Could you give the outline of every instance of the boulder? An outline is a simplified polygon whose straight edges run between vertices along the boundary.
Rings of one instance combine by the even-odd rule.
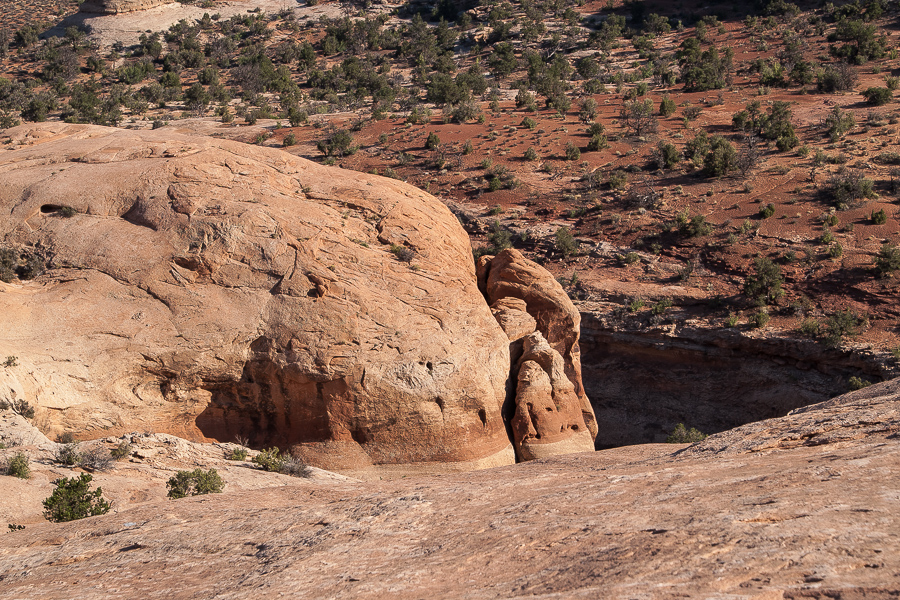
[[[478,286],[491,305],[504,298],[517,298],[525,303],[527,313],[535,319],[538,330],[553,349],[563,357],[565,374],[572,384],[580,405],[584,420],[592,436],[597,435],[597,425],[593,410],[584,390],[581,373],[581,362],[579,344],[581,316],[562,287],[545,268],[526,258],[516,249],[507,249],[492,257],[481,257],[477,266]]]
[[[560,354],[549,345],[539,331],[524,337],[524,351],[518,365],[514,415],[511,424],[516,452],[520,460],[529,460],[576,452],[588,452],[594,450],[594,436],[586,424],[579,399],[570,380],[566,377],[564,362]]]
[[[536,331],[536,320],[527,311],[527,306],[523,300],[507,296],[492,303],[491,310],[494,317],[512,343]],[[518,359],[514,358],[513,363]]]
[[[17,356],[17,366],[0,369],[0,390],[10,390],[36,407],[35,425],[50,436],[69,430],[82,439],[142,431],[170,433],[192,440],[232,441],[237,436],[249,438],[251,446],[290,448],[313,464],[362,477],[483,467],[514,462],[514,455],[501,414],[510,368],[509,342],[479,292],[468,238],[450,212],[432,196],[397,180],[321,166],[278,150],[192,135],[176,130],[136,131],[50,122],[6,130],[0,156],[0,247],[17,253],[20,276],[33,274],[42,263],[47,270],[35,280],[0,283],[0,328],[4,333],[4,354]],[[399,245],[412,253],[411,263],[400,261],[391,250]]]

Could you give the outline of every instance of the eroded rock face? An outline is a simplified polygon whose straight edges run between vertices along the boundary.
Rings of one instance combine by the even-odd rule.
[[[507,249],[492,257],[480,257],[476,269],[479,288],[491,305],[496,318],[512,340],[520,339],[527,326],[523,321],[520,312],[524,311],[533,318],[543,340],[561,357],[565,376],[572,387],[582,416],[581,421],[587,428],[592,440],[597,435],[597,425],[593,410],[583,388],[579,345],[580,327],[580,314],[558,282],[541,266],[527,259],[516,249]],[[523,304],[511,303],[516,298]]]
[[[83,13],[102,14],[117,14],[145,10],[162,5],[171,3],[173,0],[86,0],[79,6],[79,11]]]
[[[0,369],[0,395],[13,393],[37,406],[36,424],[50,436],[66,430],[87,438],[142,430],[172,433],[192,440],[249,437],[252,446],[296,447],[312,464],[364,476],[390,470],[462,469],[510,463],[515,459],[501,415],[510,368],[509,343],[478,290],[467,236],[441,202],[411,186],[389,179],[323,167],[277,150],[159,130],[139,132],[80,125],[48,124],[11,129],[0,156],[0,239],[3,245],[46,257],[50,270],[33,282],[0,286],[0,328],[4,333],[4,353],[18,356],[18,366]],[[413,250],[412,265],[399,261],[389,250],[393,243]],[[66,219],[62,207],[73,207],[78,213]]]
[[[594,437],[585,423],[580,400],[575,392],[574,386],[566,375],[564,362],[560,354],[548,344],[540,332],[534,332],[523,339],[524,345],[522,356],[518,362],[515,413],[512,419],[512,428],[516,452],[521,460],[529,460],[562,454],[593,451],[594,447]]]

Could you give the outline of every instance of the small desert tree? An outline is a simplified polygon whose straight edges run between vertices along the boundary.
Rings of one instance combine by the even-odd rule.
[[[744,294],[752,300],[761,305],[775,303],[783,294],[782,286],[783,280],[781,268],[767,257],[760,257],[755,260],[755,274],[748,275],[744,287]]]
[[[43,501],[45,518],[53,522],[65,522],[98,515],[106,514],[111,509],[110,505],[102,496],[102,489],[90,490],[89,485],[92,480],[92,475],[83,473],[77,477],[56,479],[53,483],[56,487],[50,497]]]
[[[652,100],[648,98],[641,100],[637,99],[625,102],[620,112],[620,119],[624,126],[636,135],[639,136],[644,133],[654,131],[657,125],[657,118],[654,113]]]

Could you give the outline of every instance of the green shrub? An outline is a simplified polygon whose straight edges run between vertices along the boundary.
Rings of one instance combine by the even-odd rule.
[[[659,168],[672,168],[681,161],[682,157],[676,146],[670,142],[660,141],[656,147],[654,155]]]
[[[576,161],[580,159],[581,155],[579,148],[570,142],[566,144],[565,151],[565,157],[567,161]]]
[[[775,212],[775,207],[774,203],[770,203],[761,206],[759,210],[759,214],[760,218],[765,219],[769,218],[773,216]]]
[[[536,128],[537,124],[535,120],[527,116],[521,121],[520,125],[530,130],[534,130]]]
[[[708,136],[704,130],[700,129],[691,140],[688,141],[685,147],[685,155],[698,167],[702,167],[707,154],[709,152],[710,144]]]
[[[56,487],[50,497],[43,501],[44,511],[44,517],[53,522],[66,522],[92,516],[106,514],[110,509],[110,505],[102,496],[102,489],[90,490],[89,485],[92,480],[92,475],[82,472],[78,477],[57,479],[53,482]]]
[[[895,244],[885,243],[880,250],[875,260],[875,268],[877,273],[883,277],[888,276],[900,269],[900,249]]]
[[[855,201],[866,198],[872,198],[876,197],[873,180],[866,178],[858,171],[842,167],[836,172],[831,174],[827,185],[827,189],[836,206],[847,205]]]
[[[755,267],[756,273],[748,276],[744,286],[744,294],[752,300],[760,304],[768,304],[776,302],[784,293],[782,289],[783,277],[779,266],[766,257],[760,257],[755,260]]]
[[[760,329],[765,327],[768,323],[770,319],[770,315],[764,310],[760,310],[749,317],[749,322],[755,327]]]
[[[855,312],[848,309],[831,315],[827,319],[822,331],[822,337],[826,346],[834,348],[839,346],[843,341],[845,337],[853,337],[858,335],[860,318]]]
[[[666,443],[695,443],[703,440],[707,438],[707,435],[692,427],[689,429],[682,423],[678,423],[671,433],[666,439]]]
[[[599,134],[591,137],[587,145],[586,150],[589,151],[598,151],[604,149],[609,148],[609,144],[605,135]]]
[[[54,459],[60,464],[66,466],[74,466],[78,464],[81,458],[81,455],[78,451],[78,446],[77,442],[73,442],[64,444],[56,449]]]
[[[611,189],[620,189],[624,188],[627,182],[627,175],[624,171],[620,170],[617,170],[610,172],[608,182]]]
[[[193,471],[177,471],[175,475],[167,481],[168,497],[175,499],[182,498],[189,496],[203,495],[213,493],[221,493],[225,484],[215,469],[204,471],[198,468]]]
[[[879,209],[881,210],[871,212],[871,219],[873,223],[879,225],[887,223],[887,215],[884,209]]]
[[[834,142],[841,138],[855,126],[855,120],[852,113],[848,112],[842,111],[840,107],[835,106],[826,118],[825,123],[826,130],[832,142]]]
[[[358,149],[354,139],[350,132],[344,129],[333,132],[327,139],[317,141],[317,149],[326,157],[342,156],[354,154]]]
[[[605,134],[605,127],[600,123],[594,122],[588,127],[587,134],[591,138]]]
[[[133,448],[132,444],[126,441],[121,441],[110,453],[112,458],[116,460],[120,460],[126,458],[132,454]]]
[[[850,390],[855,391],[872,385],[872,382],[869,381],[856,376],[851,376],[848,381],[848,386]]]
[[[23,479],[28,479],[30,476],[30,469],[28,456],[24,452],[19,452],[9,460],[6,466],[4,474],[8,476],[12,476]]]
[[[412,249],[402,245],[392,244],[391,243],[390,250],[401,262],[409,263],[413,260],[415,253]]]
[[[686,209],[676,215],[676,223],[681,234],[688,237],[701,237],[709,235],[713,229],[713,225],[706,221],[705,215],[696,215],[690,218],[689,210]]]
[[[709,150],[703,162],[705,175],[713,177],[721,177],[736,169],[737,165],[737,154],[733,144],[721,136],[717,135],[711,138],[709,144]]]
[[[529,161],[536,161],[539,157],[536,151],[533,147],[529,147],[524,154],[524,158]]]
[[[676,106],[675,101],[668,97],[669,96],[664,96],[660,103],[659,114],[664,117],[668,117],[672,115],[676,110]]]
[[[660,315],[664,313],[673,306],[672,299],[664,298],[655,303],[651,308],[651,313],[654,315]]]
[[[426,149],[433,150],[437,148],[441,145],[441,141],[437,134],[433,132],[430,132],[426,140],[425,147]]]
[[[577,252],[579,244],[572,235],[570,231],[566,226],[558,228],[555,234],[556,242],[556,248],[565,256],[571,255]]]
[[[836,242],[828,248],[828,252],[829,256],[833,258],[837,258],[841,257],[843,253],[843,249],[842,245],[838,242]]]
[[[0,409],[5,410],[10,409],[15,413],[27,419],[32,419],[35,415],[35,409],[25,399],[12,400],[12,403],[0,402]]]
[[[881,106],[886,104],[892,100],[892,92],[889,88],[871,87],[862,92],[862,94],[865,98],[868,104],[877,106]]]
[[[259,454],[252,459],[252,462],[264,470],[271,472],[281,472],[284,461],[284,457],[280,456],[280,450],[276,447],[262,450]]]
[[[805,318],[801,323],[800,328],[800,332],[807,336],[816,337],[820,334],[820,326],[818,322],[814,319],[810,318]]]

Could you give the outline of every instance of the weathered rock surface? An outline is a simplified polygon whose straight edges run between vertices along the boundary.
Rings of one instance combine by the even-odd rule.
[[[79,11],[83,13],[102,14],[106,14],[110,15],[145,10],[171,2],[171,0],[86,0],[79,6]]]
[[[310,463],[362,476],[447,469],[464,469],[512,463],[514,456],[501,415],[510,368],[509,343],[478,290],[467,236],[441,202],[411,186],[389,179],[323,167],[277,150],[165,131],[139,132],[61,123],[7,129],[8,142],[0,154],[0,239],[5,246],[47,258],[51,269],[34,281],[0,285],[0,331],[4,332],[2,353],[17,356],[19,365],[0,369],[0,399],[23,398],[37,407],[36,425],[51,437],[65,430],[87,439],[136,431],[166,432],[194,440],[249,437],[252,445],[294,446]],[[414,251],[413,267],[391,254],[391,244]],[[78,213],[67,219],[62,207],[73,207]]]
[[[868,599],[890,599],[900,595],[900,396],[900,384],[891,381],[791,415],[714,436],[696,446],[646,445],[559,457],[478,472],[384,482],[332,482],[238,492],[226,486],[225,494],[140,505],[121,512],[66,524],[34,524],[21,531],[0,536],[0,598],[244,598],[275,597],[358,598],[553,598]]]
[[[519,348],[517,341],[529,334],[530,322],[522,313],[533,319],[544,345],[559,355],[562,360],[562,377],[552,376],[555,402],[559,405],[564,381],[573,388],[564,394],[574,394],[581,418],[563,418],[568,425],[574,426],[580,423],[586,427],[592,441],[598,429],[593,409],[583,389],[579,344],[580,328],[580,314],[560,285],[550,273],[514,249],[507,249],[494,256],[481,257],[476,266],[479,288],[491,305],[494,316],[512,341],[511,354],[514,361],[518,360]],[[531,425],[526,426],[524,419],[530,411],[516,400],[515,410],[519,424],[512,429],[536,442],[547,434],[559,442],[559,433],[535,429],[537,423],[545,420],[530,418]],[[562,433],[569,437],[578,437],[565,444],[551,444],[544,442],[544,453],[530,456],[548,456],[554,446],[561,452],[570,447],[583,447],[583,431],[564,428]],[[530,370],[524,379],[513,372],[513,377],[525,386],[533,386],[525,394],[533,405],[537,389],[545,389],[534,370]],[[550,407],[551,397],[540,402],[545,407]],[[549,375],[548,363],[541,363]],[[519,438],[517,442],[522,449],[522,438]],[[568,401],[564,412],[568,414]]]
[[[512,419],[513,437],[517,454],[521,460],[530,460],[562,454],[591,451],[594,447],[594,437],[586,425],[580,402],[573,385],[566,375],[564,362],[560,354],[548,344],[540,332],[535,332],[524,338],[523,354],[519,360],[515,404],[515,413]]]

